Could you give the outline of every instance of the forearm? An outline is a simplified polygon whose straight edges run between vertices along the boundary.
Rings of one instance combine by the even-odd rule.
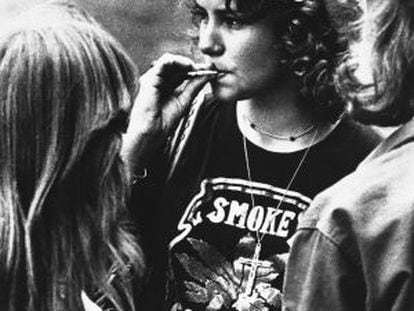
[[[166,136],[152,131],[141,131],[129,129],[123,136],[122,140],[121,156],[126,166],[128,178],[131,182],[137,177],[145,175],[146,168],[150,160],[155,154],[158,151],[163,147],[166,141]]]
[[[201,69],[205,68],[201,65],[197,65],[190,59],[180,56],[168,54],[161,57],[140,79],[140,89],[131,111],[130,122],[126,133],[123,137],[123,143],[121,152],[121,156],[125,162],[130,180],[134,179],[136,174],[140,175],[156,151],[160,150],[164,146],[168,136],[172,133],[182,117],[189,107],[196,96],[204,86],[213,77],[209,76],[192,77],[188,80],[186,75],[190,70]]]

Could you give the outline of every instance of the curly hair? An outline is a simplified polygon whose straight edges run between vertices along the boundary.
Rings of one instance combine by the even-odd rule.
[[[337,92],[333,74],[338,63],[347,49],[347,42],[338,32],[338,28],[334,24],[323,0],[224,0],[226,9],[237,15],[253,21],[263,18],[265,15],[274,14],[275,32],[280,41],[280,62],[301,81],[300,93],[304,102],[313,106],[323,120],[330,121],[335,121],[344,113],[345,102]],[[191,7],[194,0],[187,0],[187,4]],[[358,7],[353,11],[358,13]]]
[[[360,32],[361,40],[351,45],[351,52],[337,71],[337,79],[339,88],[345,99],[351,103],[351,112],[360,122],[385,126],[399,125],[409,120],[414,114],[414,91],[412,87],[414,83],[414,21],[413,16],[414,10],[406,5],[406,1],[380,0],[367,1],[367,9],[360,23]],[[363,66],[368,67],[371,79],[367,82],[363,82],[357,72]]]

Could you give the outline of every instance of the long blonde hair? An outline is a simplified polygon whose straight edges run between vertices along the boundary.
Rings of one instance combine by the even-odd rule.
[[[342,92],[344,98],[351,103],[351,113],[361,122],[386,126],[398,125],[407,122],[414,114],[414,92],[412,86],[414,82],[414,10],[406,0],[366,0],[366,9],[358,24],[359,28],[360,38],[351,45],[351,53],[337,70],[337,79],[339,88]],[[357,74],[361,67],[365,69],[367,78],[361,79]]]
[[[125,200],[128,191],[123,164],[119,156],[122,128],[135,91],[136,69],[122,47],[89,16],[69,4],[49,3],[40,6],[18,17],[12,25],[1,31],[0,42],[0,305],[1,311],[28,310],[82,310],[80,291],[98,292],[118,310],[134,310],[130,276],[140,276],[143,268],[142,253],[130,231]]]

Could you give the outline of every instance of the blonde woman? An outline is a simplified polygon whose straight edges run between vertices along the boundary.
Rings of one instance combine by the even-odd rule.
[[[125,206],[125,198],[128,191],[124,167],[120,158],[121,136],[127,125],[127,115],[136,91],[136,69],[122,47],[90,17],[69,4],[50,3],[35,8],[18,17],[5,28],[1,29],[0,40],[0,294],[0,310],[5,311],[18,311],[22,310],[45,311],[83,310],[82,296],[88,296],[103,309],[109,307],[119,310],[135,310],[133,299],[132,282],[142,274],[143,257],[135,239],[131,234]]]

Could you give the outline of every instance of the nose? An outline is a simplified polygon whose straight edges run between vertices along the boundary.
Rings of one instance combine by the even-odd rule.
[[[224,51],[224,47],[222,35],[218,26],[214,22],[213,20],[210,20],[206,23],[200,25],[199,32],[199,39],[198,46],[201,52],[206,55],[211,56],[217,56],[221,55]]]

